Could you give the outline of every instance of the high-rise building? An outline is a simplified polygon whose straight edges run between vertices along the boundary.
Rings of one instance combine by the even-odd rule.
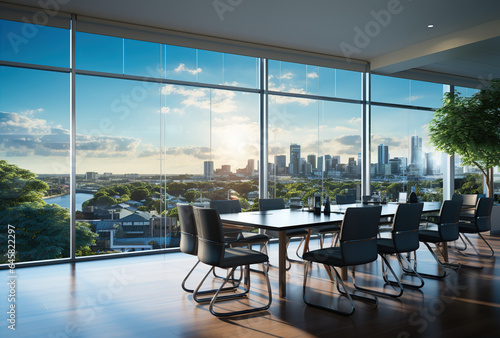
[[[422,138],[416,135],[411,137],[410,148],[410,174],[415,175],[422,175],[423,173],[422,156]]]
[[[434,154],[431,152],[427,153],[425,153],[425,175],[433,175],[435,170],[434,165]]]
[[[276,155],[274,158],[274,168],[276,172],[276,175],[281,175],[285,174],[286,168],[286,155]]]
[[[85,176],[86,180],[94,180],[98,178],[98,173],[96,172],[86,172]]]
[[[253,174],[253,173],[255,169],[255,160],[253,159],[248,159],[247,168],[246,166],[247,172],[249,175]]]
[[[309,154],[307,157],[307,163],[311,165],[313,171],[314,170],[316,169],[316,155],[312,154]]]
[[[330,159],[329,158],[330,167],[329,165],[330,170],[338,170],[337,167],[341,162],[341,160],[340,156],[333,156],[327,155]]]
[[[212,161],[204,161],[204,176],[205,180],[213,180],[214,176],[214,162]]]
[[[317,160],[317,170],[320,172],[324,171],[324,167],[323,156],[319,156]]]
[[[380,144],[378,147],[378,174],[383,175],[390,174],[385,172],[386,164],[389,164],[389,155],[388,146],[384,145],[385,144]]]
[[[420,164],[422,159],[422,138],[421,138],[417,136],[412,136],[411,138],[410,159],[410,164]]]
[[[297,144],[291,144],[290,147],[290,165],[289,170],[290,174],[299,174],[300,172],[300,164],[301,146]]]
[[[334,165],[332,169],[332,156],[328,154],[326,154],[324,158],[325,159],[324,168],[325,172],[327,173],[333,169],[335,169],[335,167]]]

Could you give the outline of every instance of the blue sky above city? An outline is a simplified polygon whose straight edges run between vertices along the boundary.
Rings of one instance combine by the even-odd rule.
[[[254,93],[116,79],[79,74],[76,79],[77,173],[97,172],[160,174],[160,154],[163,149],[164,174],[203,174],[203,161],[213,160],[216,168],[228,163],[232,170],[245,167],[249,158],[257,161],[259,154],[259,95]],[[70,74],[0,66],[0,157],[38,173],[69,173]],[[255,58],[83,33],[78,33],[76,45],[76,68],[85,70],[213,84],[219,84],[256,89],[258,82],[258,62]],[[286,155],[289,162],[289,147],[291,143],[301,144],[303,158],[310,154],[340,156],[343,163],[360,152],[361,104],[345,103],[271,95],[269,102],[269,161],[273,162],[274,155]],[[361,73],[269,60],[269,90],[361,100]],[[69,32],[62,29],[38,26],[38,33],[26,43],[13,44],[11,32],[20,34],[21,24],[0,20],[1,60],[63,67],[69,67]],[[389,145],[390,156],[408,156],[408,138],[416,134],[424,139],[424,152],[432,151],[427,144],[426,126],[432,116],[432,112],[372,107],[372,144],[375,152],[379,143]],[[372,101],[440,107],[443,85],[377,76],[372,79]],[[376,162],[376,153],[372,152],[372,163]]]

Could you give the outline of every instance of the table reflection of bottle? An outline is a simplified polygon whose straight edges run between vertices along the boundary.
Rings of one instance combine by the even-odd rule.
[[[324,209],[324,213],[325,215],[329,215],[331,211],[330,200],[329,196],[327,195],[326,197]]]
[[[315,193],[314,200],[314,213],[316,214],[320,214],[321,212],[321,198],[319,194],[317,196]]]

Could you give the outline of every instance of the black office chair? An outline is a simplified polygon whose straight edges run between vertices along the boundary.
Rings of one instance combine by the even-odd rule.
[[[429,250],[443,272],[442,274],[436,275],[418,272],[421,276],[432,278],[444,278],[447,274],[445,266],[456,269],[460,269],[460,265],[446,263],[442,263],[432,249],[429,243],[434,243],[438,251],[439,249],[437,244],[445,242],[456,241],[459,236],[458,224],[460,215],[462,202],[457,200],[447,200],[443,202],[439,215],[436,219],[435,226],[437,226],[437,230],[431,230],[427,229],[419,230],[419,241],[423,242]],[[417,263],[415,252],[414,271],[417,271],[416,265]],[[412,271],[406,271],[410,273]]]
[[[262,211],[282,209],[285,209],[285,204],[283,198],[275,198],[271,199],[259,199],[259,210]],[[286,245],[287,249],[291,239],[295,237],[300,237],[301,239],[296,251],[296,256],[301,257],[299,251],[306,238],[309,232],[305,229],[293,229],[291,230],[286,230],[287,241]],[[273,237],[279,237],[279,231],[270,230],[266,230],[266,234]],[[286,258],[287,262],[304,263],[297,260],[290,259],[287,253]],[[285,269],[288,270],[291,268],[291,264]]]
[[[262,251],[268,254],[267,245],[270,238],[264,234],[260,234],[247,231],[242,231],[239,229],[237,229],[233,232],[237,235],[232,238],[226,238],[226,241],[232,246],[248,246],[250,249],[252,245],[263,244]],[[232,213],[236,213],[241,212],[241,206],[239,200],[211,200],[210,203],[210,208],[213,208],[217,210],[219,214]],[[223,229],[226,235],[228,233],[226,228]]]
[[[494,251],[490,245],[480,233],[491,229],[491,213],[494,202],[494,198],[484,198],[479,198],[473,217],[460,217],[460,221],[458,225],[460,237],[465,247],[461,248],[457,248],[462,255],[472,255],[464,252],[467,248],[466,240],[474,250],[477,256],[490,258],[494,256]],[[466,235],[466,233],[471,234],[477,234],[488,247],[491,253],[490,255],[480,254],[478,250]]]
[[[191,255],[197,256],[198,252],[198,239],[196,226],[194,217],[193,208],[191,205],[178,203],[177,207],[179,218],[181,232],[180,247],[181,252]],[[200,262],[200,260],[198,260],[183,280],[181,284],[182,289],[187,292],[192,293],[195,291],[186,287],[186,282]],[[213,290],[209,290],[198,292],[201,294],[213,293],[217,291],[217,289]],[[228,290],[233,289],[239,285],[239,281],[233,281],[233,287],[226,289]]]
[[[307,261],[305,266],[303,286],[303,297],[304,301],[307,305],[343,315],[352,315],[356,309],[352,298],[355,298],[378,304],[378,300],[350,293],[347,288],[335,267],[345,267],[364,264],[372,262],[377,259],[377,238],[378,228],[381,212],[381,206],[371,206],[369,207],[347,208],[345,214],[342,224],[339,243],[339,247],[324,248],[305,253],[303,258]],[[309,301],[306,295],[307,286],[308,272],[312,267],[312,262],[325,265],[331,272],[332,266],[335,273],[337,290],[343,295],[347,296],[351,304],[351,311],[342,311],[338,308],[328,307]],[[354,287],[356,286],[354,269],[351,269]],[[340,291],[339,282],[342,286],[345,291]]]
[[[423,208],[423,203],[415,203],[411,204],[399,204],[393,220],[391,232],[391,238],[381,238],[377,239],[377,250],[382,259],[382,267],[384,282],[392,284],[397,284],[400,288],[400,294],[379,293],[381,294],[399,298],[403,293],[403,286],[421,288],[424,284],[423,278],[413,269],[408,261],[402,253],[415,252],[419,247],[419,237],[418,233],[421,215]],[[420,280],[420,284],[416,284],[403,282],[403,278],[404,274],[399,278],[394,281],[389,280],[384,267],[386,264],[394,276],[394,273],[387,258],[388,255],[396,255],[400,266],[401,270],[410,269],[413,275],[416,275]],[[403,266],[402,260],[407,265]]]
[[[216,209],[208,208],[194,208],[194,213],[198,234],[198,257],[201,262],[212,266],[212,270],[216,267],[227,269],[227,276],[220,287],[211,299],[209,309],[212,314],[219,317],[243,314],[265,310],[270,307],[272,300],[272,296],[270,283],[265,263],[269,262],[268,256],[260,252],[241,247],[229,248],[224,240],[224,235],[220,218]],[[262,264],[262,273],[264,274],[267,285],[268,293],[268,302],[265,306],[238,311],[222,312],[216,312],[214,309],[215,302],[222,300],[228,300],[236,298],[248,296],[250,287],[250,271],[248,266],[252,264]],[[235,294],[223,296],[219,296],[225,285],[229,281],[233,278],[236,267],[242,267],[245,271],[245,276],[244,281],[245,287],[243,292]],[[198,302],[208,301],[205,299],[200,299],[197,297],[198,291],[204,282],[207,276],[205,276],[193,293],[193,299]]]

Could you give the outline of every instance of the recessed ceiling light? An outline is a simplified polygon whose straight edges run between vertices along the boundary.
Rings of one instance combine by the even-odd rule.
[[[429,24],[427,27],[429,28],[433,28],[435,26],[433,24]]]

